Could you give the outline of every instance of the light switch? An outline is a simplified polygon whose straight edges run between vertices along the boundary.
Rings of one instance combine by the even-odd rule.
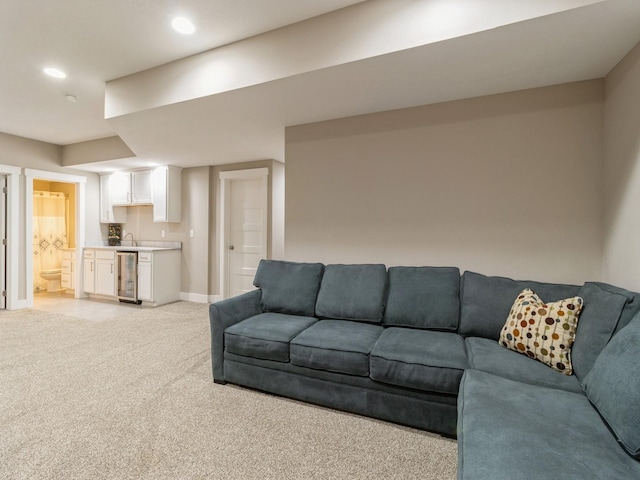
[[[190,228],[189,233],[190,238],[193,238],[194,236],[194,231],[195,230],[191,229]]]
[[[165,238],[165,230],[163,230],[165,229],[161,230],[161,237],[164,238]]]

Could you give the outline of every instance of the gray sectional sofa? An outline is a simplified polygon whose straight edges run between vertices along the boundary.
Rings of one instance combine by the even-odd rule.
[[[210,305],[212,368],[215,383],[229,382],[292,398],[457,437],[459,448],[459,479],[568,478],[640,478],[640,377],[637,372],[640,356],[640,294],[593,281],[580,286],[523,281],[464,272],[452,267],[389,267],[382,265],[329,265],[262,260],[254,280],[257,290]],[[525,355],[503,347],[498,340],[515,298],[528,287],[547,303],[578,295],[584,300],[571,352],[574,375],[567,375]]]

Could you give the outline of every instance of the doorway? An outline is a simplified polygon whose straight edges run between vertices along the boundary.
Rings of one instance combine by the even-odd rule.
[[[233,297],[254,289],[253,281],[260,260],[267,257],[268,247],[267,243],[268,235],[268,168],[251,169],[225,172],[220,172],[220,181],[221,193],[219,242],[220,250],[220,292],[224,298]]]
[[[0,174],[0,309],[6,309],[7,287],[7,271],[6,267],[7,263],[7,178],[5,174]]]
[[[74,228],[68,243],[76,246],[73,255],[77,267],[74,272],[76,285],[82,285],[82,247],[84,243],[85,221],[85,190],[87,178],[83,176],[72,175],[29,169],[25,169],[24,174],[26,178],[25,200],[26,228],[26,238],[30,239],[29,247],[31,247],[31,241],[34,237],[34,203],[33,199],[34,191],[38,191],[38,187],[42,188],[48,185],[55,190],[66,190],[74,200],[69,209]],[[34,257],[32,249],[28,249],[25,260],[26,268],[26,295],[27,307],[33,307],[34,301],[34,283],[35,277]],[[84,296],[81,288],[75,288],[74,297],[79,298]],[[58,247],[63,248],[59,243]]]

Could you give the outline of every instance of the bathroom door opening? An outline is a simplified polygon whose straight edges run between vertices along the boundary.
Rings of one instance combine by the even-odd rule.
[[[38,182],[44,182],[52,184],[47,187],[57,192],[61,189],[69,189],[63,191],[70,194],[68,218],[73,221],[74,227],[69,235],[69,244],[76,249],[72,254],[72,258],[75,262],[74,274],[76,288],[71,291],[67,290],[66,293],[71,294],[76,298],[81,298],[85,296],[84,291],[76,286],[83,284],[81,250],[85,240],[85,213],[87,177],[69,174],[30,169],[26,168],[23,172],[26,179],[26,188],[25,209],[26,217],[25,234],[28,241],[25,262],[26,281],[22,284],[26,295],[25,307],[30,308],[34,306],[34,273],[32,248],[33,236],[33,190],[43,190],[43,184]]]

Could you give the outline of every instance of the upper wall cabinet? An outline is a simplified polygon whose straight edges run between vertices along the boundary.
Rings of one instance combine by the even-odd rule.
[[[127,172],[116,172],[109,175],[100,175],[100,222],[105,223],[126,223],[126,206],[145,205],[153,205],[153,222],[181,222],[182,199],[181,188],[181,168],[170,166],[162,166],[151,170],[143,170]]]
[[[126,223],[127,213],[125,207],[114,207],[112,201],[112,179],[114,184],[115,182],[114,178],[112,174],[100,174],[100,223]]]
[[[111,191],[112,205],[148,205],[152,203],[152,196],[151,173],[150,169],[141,171],[125,172],[116,172],[112,174]]]
[[[153,222],[172,222],[179,223],[181,220],[181,213],[182,207],[181,202],[182,198],[181,187],[181,168],[170,166],[157,167],[152,172],[152,188]]]

